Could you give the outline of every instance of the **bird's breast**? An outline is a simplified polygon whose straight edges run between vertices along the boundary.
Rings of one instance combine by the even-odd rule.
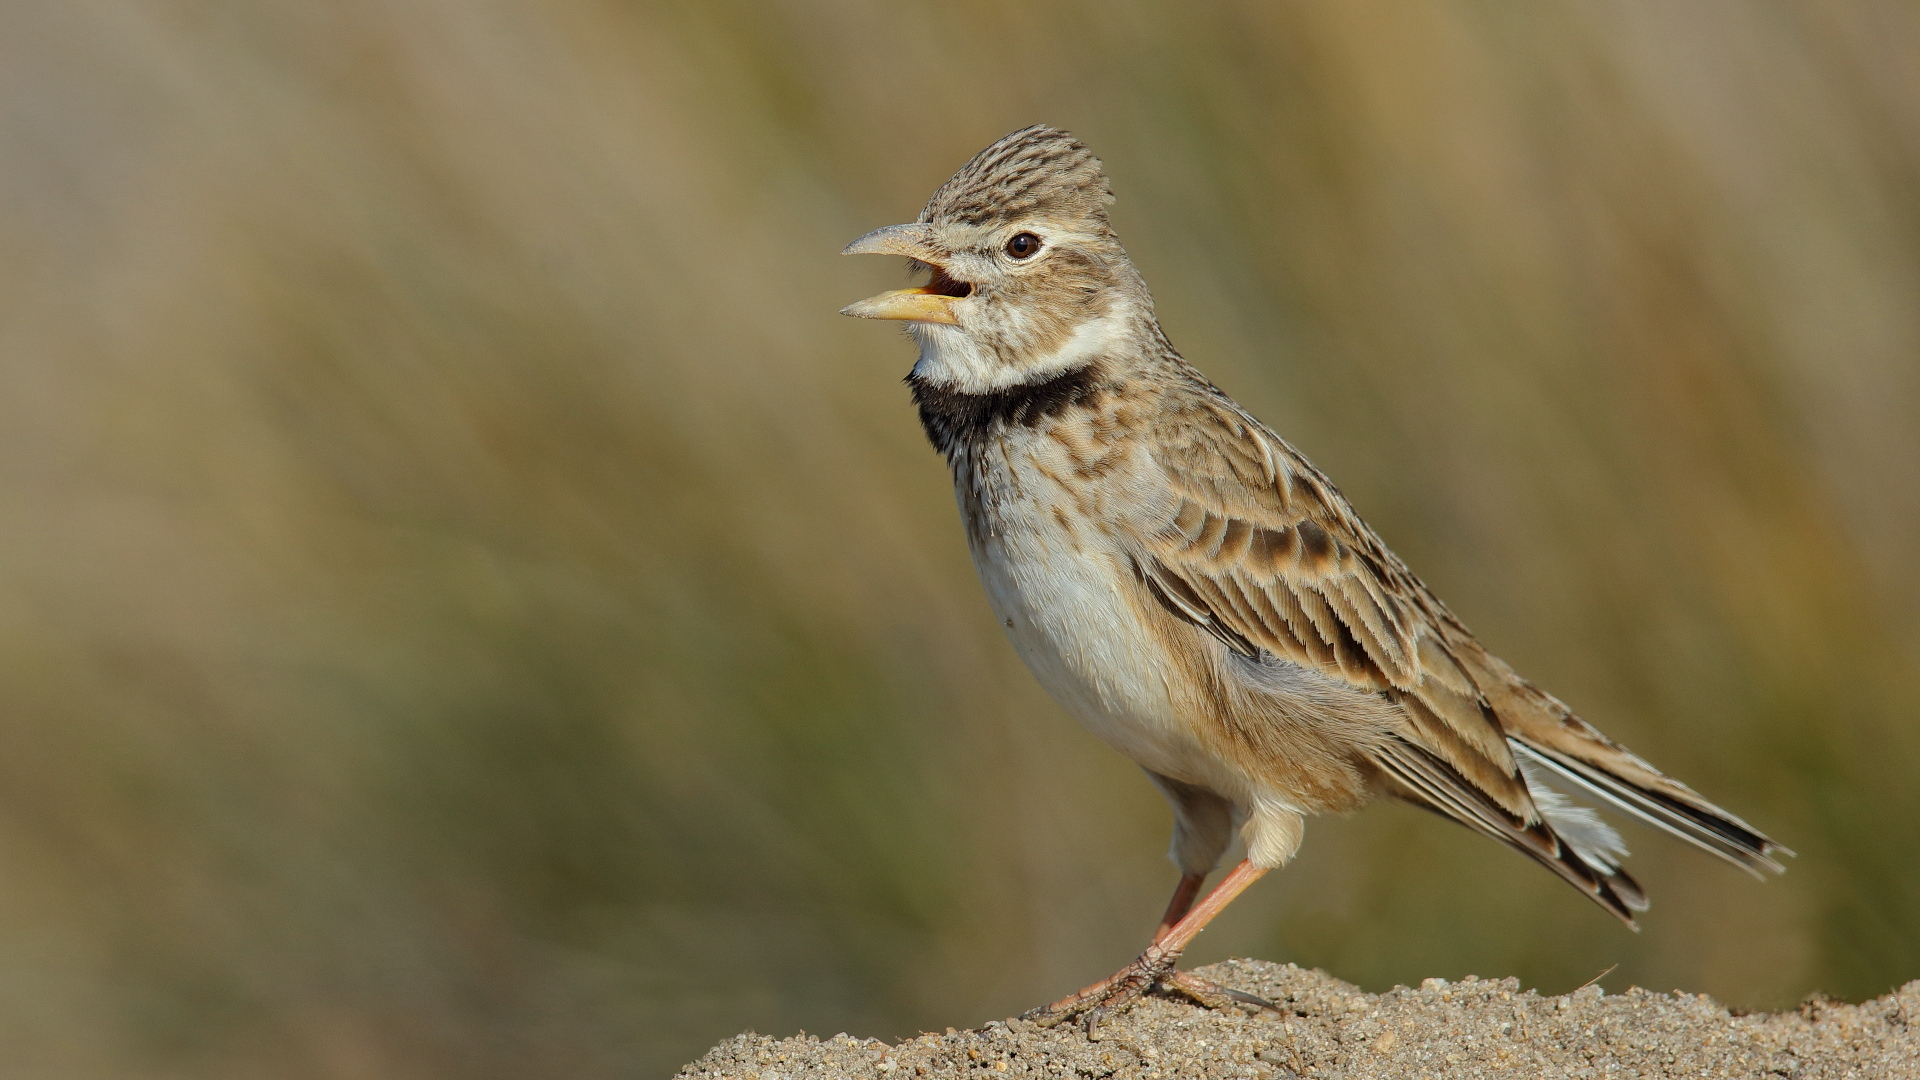
[[[1110,516],[1120,488],[1132,487],[1128,473],[1141,465],[1118,450],[1095,476],[1081,475],[1063,441],[1044,431],[975,448],[955,461],[956,487],[972,554],[993,611],[1017,652],[1042,684],[1075,719],[1125,755],[1151,770],[1194,783],[1209,783],[1218,767],[1214,756],[1205,752],[1195,730],[1188,674],[1178,669],[1166,643],[1155,636],[1159,622],[1140,606],[1151,601],[1138,582],[1120,537],[1133,525]]]

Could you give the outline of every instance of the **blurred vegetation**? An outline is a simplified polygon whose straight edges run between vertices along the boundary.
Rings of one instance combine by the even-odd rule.
[[[1116,218],[1186,355],[1309,452],[1491,646],[1611,733],[1803,853],[1784,879],[1762,885],[1644,830],[1629,836],[1656,907],[1633,936],[1538,869],[1436,819],[1391,807],[1313,826],[1301,859],[1238,903],[1195,950],[1315,964],[1372,988],[1474,971],[1563,992],[1617,961],[1609,979],[1777,1008],[1816,988],[1858,998],[1920,975],[1920,125],[1920,9],[1902,0],[1279,3],[512,0],[23,0],[0,20],[0,1070],[13,1077],[657,1077],[740,1028],[893,1035],[1002,1016],[1083,984],[1132,956],[1164,900],[1166,810],[1132,767],[1064,720],[1007,649],[977,592],[943,475],[899,387],[910,345],[835,310],[900,279],[896,268],[834,254],[854,234],[905,219],[976,148],[1036,120],[1071,128],[1105,158],[1121,199]]]

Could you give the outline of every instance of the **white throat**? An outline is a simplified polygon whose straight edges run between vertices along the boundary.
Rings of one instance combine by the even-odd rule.
[[[912,374],[921,380],[968,394],[984,394],[1038,381],[1080,366],[1103,355],[1115,355],[1124,348],[1134,316],[1132,304],[1115,304],[1106,314],[1083,322],[1061,346],[1043,357],[1017,367],[1002,362],[992,350],[982,345],[961,327],[942,324],[910,323],[909,329],[921,349]]]

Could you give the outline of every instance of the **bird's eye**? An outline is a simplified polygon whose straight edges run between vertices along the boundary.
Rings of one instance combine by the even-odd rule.
[[[1026,232],[1013,236],[1008,242],[1005,249],[1011,258],[1024,260],[1030,257],[1040,249],[1042,243],[1038,235]]]

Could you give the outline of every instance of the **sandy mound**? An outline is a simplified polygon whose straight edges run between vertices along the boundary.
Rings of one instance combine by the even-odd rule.
[[[840,1035],[823,1042],[806,1035],[782,1040],[748,1033],[728,1040],[679,1073],[680,1080],[822,1080],[835,1077],[870,1077],[880,1080],[961,1077],[988,1080],[1004,1077],[1181,1077],[1262,1080],[1533,1078],[1751,1077],[1760,1080],[1920,1078],[1920,981],[1861,1006],[1811,1001],[1794,1012],[1735,1016],[1707,997],[1633,990],[1609,996],[1592,986],[1559,998],[1518,991],[1516,980],[1443,982],[1373,996],[1318,971],[1241,959],[1201,969],[1206,978],[1280,1002],[1282,1015],[1212,1012],[1174,999],[1152,998],[1103,1024],[1098,1043],[1071,1025],[1045,1031],[1021,1020],[993,1021],[980,1030],[923,1036],[894,1045]]]

